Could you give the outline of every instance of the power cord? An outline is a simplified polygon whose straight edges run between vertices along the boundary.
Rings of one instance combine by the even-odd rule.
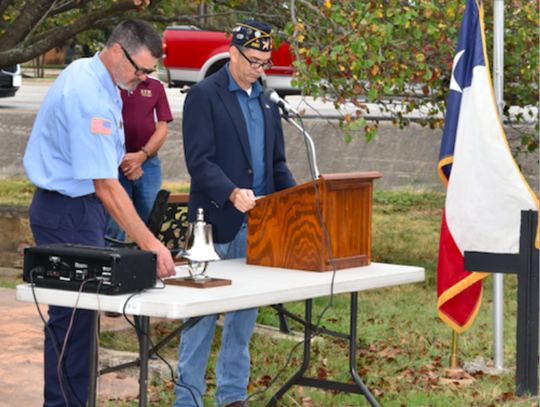
[[[197,407],[200,407],[195,395],[190,387],[183,385],[176,381],[174,375],[174,371],[168,361],[161,356],[155,346],[149,334],[140,329],[137,323],[133,323],[128,317],[126,313],[127,304],[134,296],[142,293],[146,291],[146,289],[142,290],[142,291],[134,293],[128,297],[123,307],[122,313],[125,319],[136,331],[138,336],[140,335],[144,335],[148,338],[149,342],[154,354],[168,367],[171,375],[171,380],[176,386],[181,387],[187,389],[190,393]],[[163,287],[154,287],[154,289],[164,289],[166,285],[163,279],[158,276],[159,280],[163,283]],[[134,318],[138,318],[138,316],[134,316]]]
[[[58,360],[57,369],[58,376],[60,377],[62,362],[66,348],[66,347],[71,330],[73,328],[73,324],[79,300],[85,284],[91,281],[95,281],[95,279],[90,279],[82,282],[79,289],[78,296],[72,311],[68,327],[66,331],[64,342],[62,349],[60,353],[60,356]],[[60,387],[67,407],[69,407],[69,404],[61,382],[60,383]],[[98,285],[98,292],[101,285],[101,281]],[[99,355],[98,358],[99,361]]]
[[[51,339],[52,344],[58,360],[60,361],[61,357],[58,347],[58,340],[46,321],[41,312],[37,298],[35,292],[35,285],[33,281],[34,273],[39,273],[39,275],[45,275],[45,268],[40,266],[36,267],[30,271],[30,280],[32,293],[39,315],[47,330]],[[58,373],[61,385],[63,383],[66,389],[71,400],[79,407],[85,407],[85,403],[79,400],[70,384],[64,376],[64,373],[61,368]]]

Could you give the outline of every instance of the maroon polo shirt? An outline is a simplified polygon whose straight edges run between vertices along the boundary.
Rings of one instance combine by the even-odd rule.
[[[123,109],[122,111],[124,124],[126,152],[136,152],[141,150],[146,144],[155,131],[155,121],[164,121],[169,122],[173,120],[165,91],[161,82],[148,76],[133,92],[121,90],[121,95],[123,102]]]

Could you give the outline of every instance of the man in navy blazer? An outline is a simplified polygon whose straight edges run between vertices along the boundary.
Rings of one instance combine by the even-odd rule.
[[[268,24],[256,21],[247,21],[236,25],[233,31],[230,49],[230,62],[217,73],[193,86],[188,93],[183,111],[183,132],[186,163],[191,177],[191,185],[188,211],[190,222],[195,221],[198,208],[204,209],[206,223],[212,224],[216,249],[223,259],[246,257],[246,213],[256,205],[256,198],[297,185],[286,165],[283,133],[278,106],[263,95],[263,88],[258,81],[264,69],[271,67],[272,29]],[[220,351],[216,367],[216,405],[221,406],[247,406],[246,400],[250,362],[248,345],[256,320],[257,308],[226,313]],[[217,315],[210,315],[183,331],[179,348],[178,381],[175,390],[177,397],[174,407],[203,405],[202,397],[205,392],[205,373]]]

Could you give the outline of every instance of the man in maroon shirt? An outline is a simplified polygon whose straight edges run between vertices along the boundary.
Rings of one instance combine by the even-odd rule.
[[[147,222],[152,207],[162,182],[160,160],[157,154],[167,137],[168,133],[167,123],[173,120],[171,112],[163,86],[158,80],[148,77],[133,91],[121,90],[123,105],[122,111],[124,122],[126,153],[119,167],[119,181],[130,197],[142,221]],[[125,233],[112,218],[108,215],[106,236],[123,241],[125,237]]]

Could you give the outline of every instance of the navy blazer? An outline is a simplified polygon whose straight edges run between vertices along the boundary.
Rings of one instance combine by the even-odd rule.
[[[183,128],[184,150],[187,167],[191,177],[191,184],[188,211],[189,222],[195,222],[198,207],[205,211],[205,221],[213,225],[214,242],[225,243],[232,241],[237,233],[246,215],[237,210],[228,198],[236,187],[251,189],[253,181],[252,160],[246,122],[236,94],[228,90],[229,78],[225,66],[220,71],[191,87],[185,101],[183,113]],[[259,99],[264,118],[265,128],[266,193],[268,194],[297,185],[286,165],[283,131],[278,107],[261,93]]]

